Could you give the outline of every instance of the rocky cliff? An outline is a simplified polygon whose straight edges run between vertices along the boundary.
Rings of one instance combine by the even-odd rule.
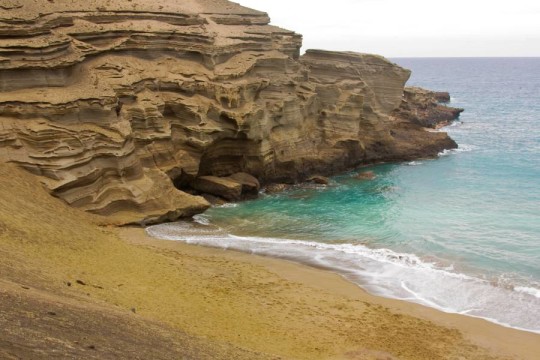
[[[414,111],[404,97],[404,84],[411,73],[379,56],[309,50],[300,57],[301,35],[270,25],[268,15],[224,0],[165,0],[153,2],[145,0],[0,0],[0,160],[16,163],[40,177],[51,193],[72,205],[105,216],[118,223],[147,223],[174,219],[203,211],[209,205],[204,199],[178,189],[196,188],[200,177],[223,177],[241,173],[250,174],[263,183],[299,181],[314,173],[328,174],[367,162],[402,160],[435,155],[443,149],[457,146],[445,133],[426,131],[409,116]]]
[[[415,87],[405,87],[401,105],[393,112],[393,116],[403,119],[428,128],[439,128],[447,125],[457,118],[464,109],[450,107],[443,104],[450,102],[450,96],[448,92],[437,92]]]

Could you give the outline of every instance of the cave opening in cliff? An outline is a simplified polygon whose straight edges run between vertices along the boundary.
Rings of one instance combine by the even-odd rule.
[[[180,174],[170,174],[171,179],[173,183],[173,184],[177,189],[187,193],[194,194],[196,193],[196,191],[192,186],[193,181],[196,179],[196,175],[190,174],[182,170],[181,170]]]

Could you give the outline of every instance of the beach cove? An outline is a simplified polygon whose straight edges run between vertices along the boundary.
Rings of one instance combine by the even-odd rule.
[[[34,177],[12,166],[1,165],[0,205],[4,214],[0,236],[0,251],[4,260],[0,268],[2,276],[0,319],[3,331],[1,356],[8,359],[17,354],[33,354],[40,351],[55,351],[60,355],[102,359],[106,354],[124,357],[130,353],[161,359],[197,354],[197,358],[228,359],[278,358],[291,359],[368,359],[389,358],[412,359],[534,359],[540,350],[539,335],[501,327],[483,320],[448,314],[414,304],[372,296],[336,274],[282,260],[150,238],[139,228],[116,229],[99,225],[100,219],[72,208],[49,196]],[[22,329],[8,319],[13,304],[29,306],[19,319],[33,325]],[[21,194],[18,201],[7,201],[13,190]],[[65,327],[66,323],[76,324],[73,328]],[[101,337],[112,331],[113,336]],[[46,331],[47,337],[37,336]]]
[[[331,5],[339,13],[334,19],[326,5],[317,19],[317,4],[310,2],[305,18],[288,2],[283,14],[294,14],[293,25],[315,24],[315,32],[299,33],[276,26],[267,13],[225,0],[87,0],[4,0],[0,8],[0,359],[275,359],[424,360],[537,359],[540,352],[540,130],[540,58],[385,58],[368,45],[388,33],[391,48],[421,57],[420,39],[394,37],[416,27],[425,35],[425,20],[436,19],[437,27],[452,33],[459,29],[444,24],[436,9],[413,1],[377,9],[365,2]],[[519,0],[510,12],[495,5],[486,9],[454,4],[461,16],[472,15],[479,29],[487,11],[498,13],[495,32],[518,23],[537,31],[532,0]],[[342,33],[331,36],[330,45],[303,49],[303,36],[324,40],[334,27]],[[440,32],[425,50],[442,57],[450,48]],[[453,56],[466,56],[464,44],[482,55],[486,38],[477,47],[466,33]],[[360,20],[344,21],[344,14],[369,14]],[[511,56],[505,45],[509,38],[492,38]],[[370,35],[363,41],[353,40],[357,34]],[[370,25],[361,31],[349,26]],[[422,19],[411,23],[411,14]]]
[[[310,182],[285,187],[287,191],[263,193],[258,200],[218,205],[195,217],[195,223],[181,222],[148,227],[147,231],[154,237],[283,258],[333,270],[373,294],[415,302],[447,312],[483,318],[508,327],[540,333],[540,216],[538,205],[540,201],[540,136],[536,124],[540,119],[540,109],[536,100],[540,85],[540,60],[533,58],[452,59],[418,59],[395,59],[413,70],[412,85],[436,89],[447,88],[452,91],[451,105],[467,109],[458,120],[441,129],[449,133],[458,143],[458,149],[441,152],[437,158],[366,166],[326,179],[326,184]]]

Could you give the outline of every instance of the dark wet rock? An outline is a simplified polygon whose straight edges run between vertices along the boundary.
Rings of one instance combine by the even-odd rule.
[[[209,194],[202,194],[201,196],[212,205],[222,205],[226,203],[228,202],[224,199],[220,197]]]
[[[436,92],[416,87],[405,87],[403,95],[403,100],[399,108],[394,111],[394,115],[418,125],[430,128],[438,128],[447,125],[458,118],[463,109],[440,104],[450,102],[450,95],[446,92]]]
[[[231,175],[227,178],[238,183],[242,184],[242,196],[255,195],[256,197],[260,189],[260,184],[257,178],[247,173],[240,172]]]
[[[316,175],[307,179],[307,181],[312,182],[318,184],[324,185],[328,185],[330,181],[329,178],[323,176],[317,175]]]

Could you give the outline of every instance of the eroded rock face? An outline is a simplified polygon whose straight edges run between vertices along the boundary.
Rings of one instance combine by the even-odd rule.
[[[206,176],[201,176],[196,179],[193,183],[193,188],[203,193],[221,197],[227,200],[232,201],[236,201],[241,200],[242,196],[242,184],[226,177]]]
[[[257,178],[249,174],[240,172],[241,173],[236,173],[229,176],[228,178],[232,180],[241,184],[242,186],[242,192],[243,196],[247,198],[252,197],[256,197],[260,189],[260,183]]]
[[[158,1],[134,0],[99,0],[77,1],[14,0],[0,9],[0,160],[14,162],[41,177],[53,194],[72,205],[110,218],[121,223],[151,223],[196,214],[209,206],[208,201],[176,189],[172,182],[179,176],[195,179],[205,176],[225,177],[240,172],[250,174],[264,183],[300,181],[312,174],[328,174],[367,162],[401,160],[435,155],[444,148],[456,146],[444,133],[431,133],[394,111],[402,104],[403,89],[410,72],[378,56],[310,50],[300,57],[301,35],[270,25],[267,14],[221,0]]]
[[[405,87],[404,91],[403,100],[399,108],[395,111],[395,115],[401,118],[422,126],[432,128],[439,128],[448,124],[456,119],[464,109],[451,107],[441,104],[450,102],[450,96],[448,92],[440,92],[432,91],[416,87]]]

